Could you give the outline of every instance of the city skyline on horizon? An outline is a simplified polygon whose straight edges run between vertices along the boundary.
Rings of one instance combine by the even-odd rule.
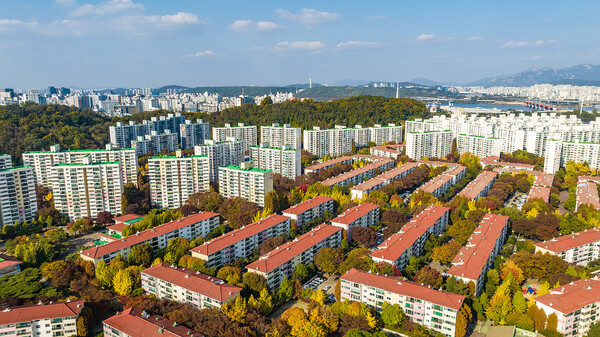
[[[467,1],[458,4],[439,2],[433,4],[384,2],[379,4],[307,1],[300,5],[290,2],[271,4],[265,1],[250,3],[234,1],[198,4],[182,0],[169,2],[122,0],[93,1],[57,0],[41,4],[33,0],[6,4],[0,20],[0,69],[3,73],[0,86],[20,89],[68,86],[86,88],[186,86],[216,86],[239,85],[273,86],[307,82],[332,84],[344,80],[383,81],[407,81],[419,77],[441,82],[466,83],[485,77],[517,72],[536,67],[566,67],[585,63],[598,64],[600,59],[599,36],[584,33],[595,30],[594,14],[600,7],[600,3],[584,1],[574,4],[534,1],[523,4],[515,1],[479,6],[477,2]]]

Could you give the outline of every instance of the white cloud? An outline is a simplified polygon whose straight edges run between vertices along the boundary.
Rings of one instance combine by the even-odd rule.
[[[273,47],[272,50],[277,52],[289,50],[302,50],[317,51],[325,47],[325,44],[321,41],[297,41],[293,42],[283,41]]]
[[[266,33],[274,31],[282,27],[273,22],[261,21],[256,22],[251,20],[237,20],[230,26],[231,30],[238,32],[247,33],[257,32],[262,33]]]
[[[479,36],[474,36],[467,38],[467,41],[471,41],[469,42],[476,41],[482,41],[483,39],[483,37]]]
[[[370,22],[371,21],[379,21],[387,18],[388,16],[383,14],[381,15],[377,15],[371,16],[368,18]]]
[[[340,16],[338,13],[330,12],[319,11],[315,9],[308,9],[304,8],[298,13],[293,13],[289,11],[280,9],[276,10],[277,14],[281,17],[285,19],[297,22],[308,27],[321,24],[334,22],[339,20]]]
[[[415,39],[418,41],[432,40],[435,39],[436,36],[433,34],[421,34]]]
[[[31,22],[26,22],[21,20],[11,19],[0,19],[0,32],[18,29],[23,28],[29,28],[34,27],[38,25],[38,22],[33,21]]]
[[[54,2],[60,5],[65,6],[71,6],[76,4],[75,0],[54,0]]]
[[[383,44],[377,42],[359,41],[348,41],[346,42],[341,42],[337,44],[338,49],[339,48],[368,48],[379,47],[383,45]]]
[[[193,54],[185,55],[182,57],[186,58],[199,57],[206,56],[210,56],[214,55],[214,52],[211,50],[208,50],[204,51],[200,51]]]
[[[75,9],[72,13],[74,16],[97,15],[103,15],[114,14],[122,12],[141,11],[145,10],[142,4],[135,3],[130,0],[109,0],[111,1],[102,2],[96,5],[90,4],[86,4]]]
[[[508,48],[529,47],[539,47],[551,44],[555,44],[557,42],[554,40],[538,40],[534,42],[524,41],[509,41],[502,43],[501,47],[504,48]]]
[[[182,12],[172,15],[152,15],[148,16],[144,15],[124,16],[114,19],[111,26],[113,30],[129,32],[129,33],[140,36],[151,35],[156,33],[177,32],[196,28],[205,25],[204,21],[199,20],[195,14]]]

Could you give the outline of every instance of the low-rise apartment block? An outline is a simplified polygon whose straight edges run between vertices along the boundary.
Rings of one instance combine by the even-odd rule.
[[[282,245],[262,256],[256,261],[246,266],[249,272],[256,273],[266,278],[268,287],[272,291],[278,289],[281,281],[285,278],[291,280],[293,272],[298,264],[307,265],[313,263],[313,259],[320,249],[326,247],[335,248],[340,245],[342,237],[342,229],[334,226],[322,224],[314,228],[293,240]]]
[[[285,124],[281,126],[277,123],[275,123],[270,126],[261,126],[261,144],[268,143],[272,146],[279,148],[283,147],[287,145],[291,146],[291,148],[300,150],[302,147],[302,132],[301,128],[297,127],[293,127],[289,124]]]
[[[138,156],[134,148],[129,148],[131,144],[127,144],[127,148],[117,148],[111,143],[105,145],[105,149],[79,150],[73,150],[61,151],[59,145],[54,145],[50,147],[50,151],[35,151],[23,153],[23,161],[25,165],[34,168],[37,184],[43,185],[51,188],[50,183],[49,172],[52,165],[67,163],[82,163],[89,158],[93,162],[120,162],[121,166],[124,183],[132,183],[137,185],[138,165]]]
[[[486,166],[500,167],[504,170],[530,171],[533,171],[535,167],[534,165],[517,163],[501,162],[499,156],[487,156],[489,157],[481,158],[480,162],[483,168],[488,167]]]
[[[35,187],[35,177],[33,168],[27,166],[11,167],[0,169],[0,226],[8,225],[12,225],[26,221],[30,221],[36,217],[37,209],[38,211]]]
[[[344,156],[313,165],[305,168],[304,171],[306,173],[317,173],[321,170],[330,168],[335,166],[339,164],[351,164],[355,163],[359,161],[374,162],[386,159],[386,157],[382,157],[378,156],[357,154],[352,156]]]
[[[141,271],[141,279],[142,289],[148,294],[154,295],[158,299],[166,299],[191,305],[198,310],[206,308],[221,308],[222,305],[234,300],[240,294],[241,288],[226,283],[220,279],[191,270],[170,265],[166,263],[160,263],[156,265]]]
[[[483,288],[485,275],[491,267],[505,240],[508,229],[508,216],[487,213],[469,238],[467,243],[453,259],[451,268],[447,272],[448,276],[453,276],[466,283],[473,282],[475,286],[475,296],[479,296]]]
[[[301,161],[301,150],[292,148],[289,144],[282,147],[270,147],[270,143],[264,142],[258,147],[251,147],[250,150],[252,165],[257,168],[273,171],[274,174],[279,174],[288,178],[293,179],[302,174]]]
[[[540,199],[544,201],[545,202],[549,202],[550,196],[550,188],[546,187],[536,186],[532,186],[527,196],[527,201],[534,199]]]
[[[439,290],[413,282],[393,277],[373,274],[353,268],[345,274],[340,277],[341,283],[341,291],[340,296],[342,300],[349,300],[364,303],[380,312],[384,303],[395,304],[400,306],[408,318],[413,322],[430,328],[449,337],[455,336],[455,329],[458,313],[464,304],[465,296]]]
[[[600,201],[597,188],[597,182],[590,179],[585,179],[585,177],[582,179],[580,176],[576,189],[576,205],[575,210],[577,211],[581,205],[589,205],[596,209],[600,209]]]
[[[9,307],[0,312],[0,333],[4,336],[36,336],[45,337],[68,336],[77,335],[76,321],[80,314],[84,306],[84,300],[77,300],[44,304]]]
[[[324,185],[333,187],[334,185],[345,186],[351,183],[359,184],[365,181],[365,179],[369,179],[373,178],[378,171],[380,173],[394,167],[394,161],[386,158],[386,159],[376,161],[350,171],[331,178],[325,180],[321,182]]]
[[[205,236],[214,229],[219,226],[220,222],[218,213],[206,212],[200,212],[184,218],[178,219],[162,225],[124,237],[106,244],[94,247],[83,251],[79,254],[82,259],[91,261],[95,264],[102,260],[108,262],[114,258],[119,254],[126,259],[130,252],[132,247],[140,244],[147,243],[151,246],[154,251],[166,248],[170,239],[181,237],[188,240],[192,240],[200,236]]]
[[[391,158],[396,159],[404,152],[405,146],[404,144],[391,144],[389,145],[381,145],[375,146],[370,148],[370,154],[372,155]]]
[[[587,229],[583,231],[562,236],[557,237],[546,241],[535,244],[535,252],[547,253],[559,256],[569,263],[586,266],[590,262],[600,258],[600,228],[596,227],[595,228]]]
[[[103,321],[103,332],[105,337],[158,337],[162,336],[169,337],[205,337],[201,334],[158,315],[151,315],[135,307],[131,307]]]
[[[254,249],[258,247],[266,240],[272,237],[289,234],[291,219],[281,215],[274,214],[241,228],[226,233],[195,248],[191,249],[192,256],[206,261],[209,268],[217,268],[235,261],[240,258],[244,259],[252,256]]]
[[[59,164],[50,167],[50,184],[53,188],[54,203],[57,210],[68,215],[71,220],[76,220],[85,217],[95,218],[99,213],[107,211],[113,214],[121,214],[121,204],[123,185],[122,169],[120,162],[114,162],[92,163],[90,157],[86,157],[83,163]]]
[[[219,168],[219,189],[221,194],[226,198],[240,197],[264,207],[265,203],[265,198],[268,193],[273,190],[273,172],[271,171],[252,167],[250,162],[243,162],[239,166],[231,165]]]
[[[244,154],[250,147],[257,146],[258,137],[257,130],[257,126],[246,126],[242,123],[238,123],[238,126],[231,126],[231,124],[227,124],[223,127],[212,127],[212,139],[218,143],[227,141],[228,138],[234,138],[237,140],[244,140]]]
[[[401,270],[408,264],[410,257],[420,255],[426,242],[430,235],[440,235],[448,224],[450,213],[450,209],[446,207],[430,205],[401,228],[401,230],[391,236],[378,246],[371,256],[376,263],[385,262],[397,267]]]
[[[488,193],[491,189],[498,176],[498,172],[492,171],[482,171],[479,175],[462,189],[458,196],[460,196],[477,201],[479,198],[487,196]]]
[[[209,161],[208,156],[202,155],[185,156],[178,150],[174,156],[150,157],[148,161],[148,172],[150,188],[150,196],[153,206],[160,208],[179,208],[185,203],[190,195],[196,193],[210,190]]]
[[[373,191],[381,189],[383,186],[387,185],[394,180],[400,179],[418,167],[417,163],[410,162],[397,167],[383,173],[367,181],[354,186],[350,190],[352,199],[359,199],[364,197]]]
[[[217,142],[213,140],[207,140],[204,144],[196,146],[194,150],[195,155],[204,155],[208,156],[209,162],[209,173],[210,181],[213,182],[218,181],[219,167],[231,165],[240,165],[244,160],[244,141],[229,137],[223,142]]]
[[[19,273],[21,270],[21,265],[24,263],[10,256],[4,254],[0,254],[0,277],[2,277],[8,275],[13,275]]]
[[[347,233],[348,241],[352,241],[352,229],[358,226],[369,227],[376,224],[380,217],[380,209],[379,205],[364,203],[351,208],[340,214],[335,218],[331,220],[331,224],[344,229]]]
[[[208,122],[205,122],[201,119],[197,119],[196,124],[189,120],[186,120],[184,124],[179,124],[180,130],[180,143],[182,149],[194,149],[195,146],[204,144],[205,140],[209,140],[209,132],[210,130]]]
[[[583,336],[587,334],[591,325],[600,320],[600,313],[598,309],[600,306],[600,280],[597,275],[589,279],[581,279],[558,287],[551,290],[549,294],[542,295],[534,298],[535,303],[537,307],[543,310],[547,316],[555,314],[558,320],[557,331],[567,337],[578,336]]]
[[[300,203],[282,211],[283,216],[288,217],[294,221],[298,229],[303,227],[306,223],[318,218],[322,217],[325,211],[328,211],[333,214],[333,199],[326,196],[318,196]]]
[[[406,137],[406,155],[410,158],[416,160],[420,160],[425,157],[430,158],[434,157],[439,158],[445,158],[452,150],[452,142],[454,138],[452,132],[453,131],[418,131],[416,132],[407,132]]]
[[[418,188],[420,190],[424,191],[424,192],[433,194],[435,197],[439,197],[448,191],[449,188],[459,182],[466,174],[467,168],[464,166],[452,166],[451,168],[437,176],[432,179]]]

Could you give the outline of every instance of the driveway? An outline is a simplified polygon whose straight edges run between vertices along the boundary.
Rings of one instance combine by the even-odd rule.
[[[98,233],[105,229],[100,229],[90,233],[79,236],[72,236],[65,242],[62,244],[66,247],[60,255],[59,253],[58,259],[65,259],[69,255],[75,252],[77,252],[77,248],[87,243],[96,239]]]

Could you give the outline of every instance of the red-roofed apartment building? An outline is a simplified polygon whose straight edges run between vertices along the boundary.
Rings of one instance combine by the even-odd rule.
[[[385,159],[377,161],[371,163],[353,170],[346,172],[334,177],[332,177],[321,182],[324,185],[332,187],[336,185],[341,186],[345,186],[351,183],[358,184],[362,183],[365,179],[365,178],[369,179],[373,177],[378,169],[381,172],[383,172],[393,167],[394,167],[394,161],[390,159],[385,158]]]
[[[170,239],[180,237],[191,240],[199,236],[205,236],[215,228],[218,227],[220,222],[218,213],[206,212],[200,212],[184,218],[178,219],[162,225],[101,245],[82,251],[79,255],[85,260],[91,261],[95,264],[100,261],[103,260],[108,262],[119,254],[126,259],[129,254],[132,247],[144,243],[149,243],[153,250],[162,249],[166,248]]]
[[[545,202],[549,202],[550,194],[551,192],[549,187],[536,186],[532,186],[527,196],[527,201],[535,199],[541,199]]]
[[[592,278],[578,280],[562,286],[552,289],[550,293],[534,298],[537,307],[543,310],[547,316],[555,313],[558,319],[557,331],[566,337],[586,335],[591,325],[600,320],[598,309],[600,305],[600,279],[597,275]]]
[[[408,264],[410,257],[420,255],[427,240],[431,234],[438,235],[442,232],[448,223],[450,212],[449,208],[440,206],[430,205],[401,228],[401,230],[391,236],[379,245],[375,251],[370,255],[376,263],[383,262],[392,264],[401,270]]]
[[[464,304],[464,296],[439,290],[413,282],[397,278],[380,275],[376,275],[353,268],[341,277],[341,299],[345,299],[364,303],[380,312],[384,302],[399,305],[410,320],[418,324],[423,325],[450,337],[455,335],[456,318],[458,313]]]
[[[375,146],[370,148],[370,154],[372,155],[385,157],[397,159],[403,152],[404,150],[404,144],[393,144],[391,145],[383,145]]]
[[[378,190],[392,181],[403,177],[418,167],[418,163],[410,162],[397,167],[383,173],[365,182],[359,184],[355,186],[350,189],[352,199],[353,198],[361,198],[373,191]]]
[[[600,201],[597,189],[597,185],[596,182],[586,179],[585,180],[580,178],[577,185],[576,192],[576,206],[575,210],[577,211],[581,205],[585,204],[590,205],[596,209],[600,209]]]
[[[469,238],[467,244],[459,252],[452,261],[452,265],[447,273],[466,283],[473,282],[475,286],[475,296],[479,296],[483,287],[485,274],[493,264],[495,258],[499,252],[505,240],[508,228],[508,216],[487,213]]]
[[[318,196],[293,206],[281,212],[284,216],[288,217],[295,221],[296,228],[301,228],[308,222],[312,220],[323,216],[324,212],[327,211],[333,213],[333,199],[326,196]]]
[[[272,237],[289,234],[291,219],[281,215],[274,214],[241,228],[224,234],[205,243],[195,248],[191,249],[192,256],[206,261],[209,268],[217,268],[235,261],[239,258],[247,258],[252,256],[254,249],[258,247],[266,240]]]
[[[16,259],[7,255],[1,254],[0,255],[0,277],[7,275],[11,275],[19,273],[21,270],[21,265],[23,262]]]
[[[234,300],[239,294],[242,289],[236,286],[228,284],[220,279],[191,270],[170,265],[166,263],[161,263],[141,271],[141,280],[142,288],[146,293],[154,295],[159,299],[167,299],[192,305],[197,309],[212,308],[219,308],[224,304]]]
[[[600,228],[596,227],[597,228],[587,229],[583,231],[558,237],[548,241],[541,242],[536,244],[535,252],[548,253],[559,256],[567,262],[580,265],[587,265],[589,261],[597,260],[600,256]]]
[[[203,337],[203,335],[193,330],[180,325],[161,316],[155,315],[150,315],[143,311],[134,307],[130,307],[122,312],[103,321],[103,328],[104,336],[109,337]]]
[[[473,180],[466,185],[461,192],[457,195],[471,199],[477,201],[479,198],[487,196],[487,193],[490,191],[493,184],[497,178],[499,172],[491,171],[483,171]]]
[[[435,177],[429,181],[418,188],[418,189],[423,191],[427,193],[430,193],[436,197],[443,195],[449,188],[459,182],[466,174],[467,168],[464,166],[457,166],[450,169]]]
[[[366,203],[364,203],[351,208],[340,214],[335,218],[331,220],[331,225],[343,228],[347,233],[348,241],[352,241],[352,229],[357,226],[368,227],[374,225],[379,220],[380,214],[380,210],[378,205]]]
[[[291,280],[292,274],[298,264],[307,265],[313,263],[313,258],[321,248],[327,247],[331,248],[335,248],[340,245],[342,237],[342,229],[338,227],[321,224],[292,241],[284,244],[278,247],[265,255],[261,256],[258,260],[246,266],[249,272],[253,272],[264,276],[271,291],[278,289],[281,281],[285,278]]]
[[[80,313],[84,306],[84,300],[79,300],[75,301],[70,301],[45,304],[21,306],[8,308],[0,312],[0,336],[6,336],[52,337],[59,336],[68,336],[77,335],[76,321]]]

